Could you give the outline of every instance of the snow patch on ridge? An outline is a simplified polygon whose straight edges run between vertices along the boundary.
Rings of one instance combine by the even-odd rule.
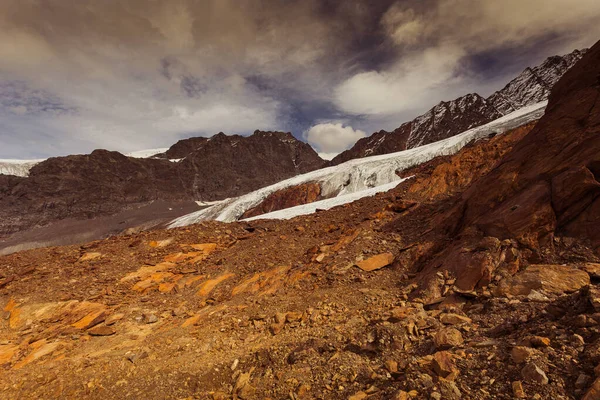
[[[125,155],[129,157],[136,158],[148,158],[158,154],[164,153],[170,148],[157,148],[155,149],[149,149],[131,152],[126,154]]]
[[[176,219],[169,224],[169,228],[185,226],[205,220],[215,220],[226,222],[238,221],[246,211],[258,205],[270,194],[287,188],[307,183],[316,182],[321,186],[321,195],[332,203],[313,203],[263,215],[255,218],[287,218],[312,212],[307,210],[338,205],[354,201],[361,197],[372,195],[378,191],[387,191],[401,182],[396,172],[421,164],[439,156],[455,154],[471,141],[508,131],[529,122],[540,118],[544,113],[547,100],[521,109],[484,125],[474,128],[452,137],[426,145],[399,152],[351,160],[339,165],[318,170],[291,178],[236,198],[222,201],[210,207]],[[347,196],[354,193],[357,196]]]

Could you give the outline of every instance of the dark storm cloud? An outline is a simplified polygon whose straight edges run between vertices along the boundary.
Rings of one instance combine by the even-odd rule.
[[[329,0],[0,0],[0,83],[22,82],[24,86],[2,90],[4,116],[0,130],[0,145],[0,158],[33,155],[29,143],[37,137],[54,145],[38,147],[50,155],[87,151],[100,146],[126,151],[168,145],[191,132],[208,136],[220,131],[246,134],[258,129],[290,129],[299,137],[307,137],[321,151],[338,151],[364,132],[393,128],[437,102],[472,91],[488,92],[501,86],[508,77],[546,56],[589,45],[600,36],[599,7],[596,0],[537,0],[523,1],[439,0],[401,1]],[[339,150],[332,149],[333,142],[341,143]],[[306,134],[313,125],[323,125]]]

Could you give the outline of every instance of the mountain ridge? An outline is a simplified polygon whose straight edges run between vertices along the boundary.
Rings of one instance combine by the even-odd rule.
[[[476,93],[467,94],[450,101],[442,101],[423,114],[403,124],[392,132],[379,131],[366,138],[361,139],[352,147],[333,158],[327,165],[337,165],[351,159],[400,151],[424,145],[450,137],[472,127],[486,123],[523,107],[546,100],[554,84],[586,53],[587,49],[581,49],[562,56],[550,56],[537,67],[528,67],[504,87],[485,98]]]

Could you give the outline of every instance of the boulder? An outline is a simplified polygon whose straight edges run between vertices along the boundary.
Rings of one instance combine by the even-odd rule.
[[[525,270],[510,278],[502,280],[495,290],[495,294],[500,296],[513,295],[529,295],[532,290],[542,290],[548,293],[556,294],[571,293],[576,291],[590,283],[590,277],[587,273],[572,266],[537,264],[539,265],[531,265]]]

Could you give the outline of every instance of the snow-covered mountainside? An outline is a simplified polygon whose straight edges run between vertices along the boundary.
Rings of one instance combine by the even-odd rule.
[[[555,56],[547,58],[542,64],[533,68],[527,68],[516,78],[511,81],[502,89],[491,95],[487,100],[497,111],[504,115],[514,111],[522,107],[533,104],[547,99],[552,88],[564,74],[568,70],[584,56],[588,49],[576,50],[564,56]]]
[[[380,191],[386,191],[398,184],[400,179],[396,172],[418,165],[439,156],[454,154],[471,141],[507,131],[539,118],[543,115],[547,102],[542,102],[524,108],[484,125],[466,131],[461,134],[430,144],[400,152],[352,160],[339,165],[318,170],[294,177],[236,198],[224,200],[210,207],[174,220],[169,227],[177,227],[189,225],[205,220],[214,220],[229,222],[240,219],[245,212],[258,205],[271,194],[288,188],[307,183],[319,183],[321,190],[321,196],[326,200],[262,215],[254,218],[290,218],[312,212],[317,208],[323,209],[354,201],[362,197],[370,196]]]
[[[337,165],[352,159],[395,152],[420,146],[438,141],[460,133],[472,127],[487,123],[517,110],[523,107],[547,100],[551,89],[567,70],[583,57],[587,50],[576,50],[569,54],[562,56],[554,56],[547,59],[541,64],[533,68],[527,68],[517,77],[510,82],[503,88],[486,99],[476,93],[467,94],[454,100],[440,103],[425,113],[408,122],[391,132],[381,131],[374,133],[369,137],[361,139],[350,149],[341,153],[331,161],[329,165]]]
[[[35,160],[26,160],[4,159],[0,159],[0,174],[18,176],[23,177],[27,177],[32,167],[41,162],[45,160],[41,159]]]

